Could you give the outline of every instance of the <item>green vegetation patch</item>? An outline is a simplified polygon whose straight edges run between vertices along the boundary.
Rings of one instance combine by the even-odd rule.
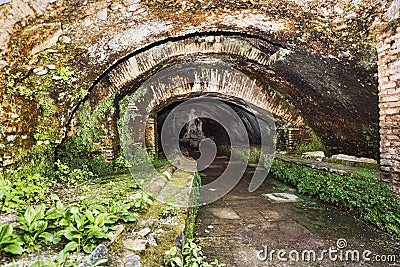
[[[299,166],[293,163],[286,163],[276,159],[271,166],[271,172],[276,178],[296,186],[300,193],[319,198],[323,201],[331,203],[344,209],[385,231],[400,236],[400,200],[389,185],[383,182],[377,174],[367,171],[358,171],[346,176],[312,169],[304,166]]]

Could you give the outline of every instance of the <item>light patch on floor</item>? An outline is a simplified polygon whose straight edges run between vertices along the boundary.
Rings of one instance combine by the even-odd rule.
[[[296,202],[300,201],[300,198],[295,195],[286,193],[273,193],[269,194],[263,194],[263,196],[265,196],[269,199],[273,201],[280,202]]]
[[[222,219],[240,219],[240,217],[233,209],[229,208],[211,208],[209,209],[212,214]]]

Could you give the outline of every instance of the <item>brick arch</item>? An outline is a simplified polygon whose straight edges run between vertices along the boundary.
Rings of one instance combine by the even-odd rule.
[[[163,64],[180,57],[185,56],[206,56],[211,58],[215,55],[221,54],[240,57],[247,61],[255,62],[258,64],[266,66],[272,66],[276,61],[281,60],[285,53],[289,53],[289,50],[281,47],[277,47],[271,44],[268,51],[261,51],[246,40],[237,36],[197,36],[173,42],[170,42],[153,47],[139,54],[133,55],[116,65],[107,75],[109,86],[106,90],[106,94],[102,94],[105,99],[122,90],[133,90],[129,88],[138,86],[132,86],[141,76],[147,73],[153,73],[154,69]],[[304,125],[304,120],[300,114],[295,111],[288,105],[282,105],[282,102],[266,93],[262,99],[256,99],[252,93],[247,91],[242,81],[230,81],[236,85],[235,90],[231,88],[227,89],[225,85],[219,85],[217,89],[222,93],[238,98],[253,104],[261,108],[268,109],[274,114],[296,127]],[[193,93],[197,91],[192,88],[184,88],[184,94]],[[160,92],[159,97],[165,97],[170,92]],[[204,88],[204,92],[208,93],[212,91],[210,88]],[[256,80],[254,79],[251,86],[256,86]]]
[[[183,57],[187,57],[191,60],[203,59],[214,60],[220,55],[238,58],[245,62],[250,62],[272,68],[276,61],[284,60],[285,55],[292,52],[278,45],[269,44],[261,51],[247,39],[240,36],[231,36],[223,35],[199,36],[193,36],[168,42],[153,46],[146,50],[127,56],[116,64],[102,76],[98,83],[90,91],[90,98],[93,107],[105,100],[113,97],[116,104],[125,95],[132,93],[144,82],[166,66],[171,66],[181,63]],[[217,77],[217,86],[194,87],[185,85],[178,89],[169,92],[165,86],[161,86],[159,91],[155,94],[154,101],[167,102],[174,98],[180,98],[188,97],[194,94],[218,94],[238,100],[238,102],[247,103],[262,109],[269,111],[292,128],[297,129],[302,128],[305,124],[305,120],[298,111],[274,94],[271,94],[265,90],[265,81],[253,78],[246,81],[240,80],[230,80],[230,86],[221,82],[228,80],[228,76]],[[111,142],[106,142],[102,145],[106,159],[112,159],[119,148],[115,147],[119,140]],[[116,123],[112,125],[105,126],[117,136]],[[259,85],[264,94],[255,93],[256,89],[260,91]],[[157,104],[148,109],[156,108]],[[253,43],[259,40],[254,38]]]

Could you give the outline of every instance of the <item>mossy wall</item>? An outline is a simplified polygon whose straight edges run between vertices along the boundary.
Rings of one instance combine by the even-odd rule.
[[[0,5],[0,113],[0,160],[3,167],[19,161],[35,144],[57,146],[64,140],[81,107],[86,107],[84,103],[88,99],[91,112],[95,112],[102,101],[95,101],[104,91],[98,90],[92,95],[95,85],[108,87],[106,73],[127,56],[145,51],[155,45],[196,35],[217,33],[253,38],[249,42],[263,51],[268,49],[267,44],[293,51],[285,60],[279,61],[273,66],[263,66],[253,62],[236,60],[236,64],[251,72],[253,76],[272,88],[300,113],[314,132],[330,145],[346,152],[359,151],[369,156],[377,154],[378,127],[376,63],[375,41],[371,30],[372,22],[380,17],[392,2],[365,1],[233,1],[201,4],[197,1],[65,1],[39,0],[26,2],[14,0]]]

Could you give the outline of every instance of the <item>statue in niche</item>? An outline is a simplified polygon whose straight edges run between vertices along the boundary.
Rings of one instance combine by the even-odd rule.
[[[195,111],[193,108],[190,112],[189,116],[189,120],[186,124],[185,127],[186,131],[182,139],[183,142],[188,142],[191,147],[198,148],[200,141],[205,138],[205,134],[204,136],[202,121],[199,118],[195,116]]]

